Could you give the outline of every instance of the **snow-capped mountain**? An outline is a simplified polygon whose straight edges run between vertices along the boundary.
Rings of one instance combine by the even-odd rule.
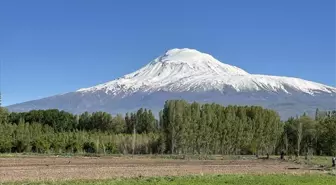
[[[172,49],[152,61],[142,68],[132,73],[112,81],[92,87],[80,89],[75,92],[65,94],[15,105],[8,107],[13,111],[24,111],[36,109],[58,108],[77,113],[88,111],[97,111],[101,110],[113,113],[132,111],[140,107],[145,107],[153,109],[157,111],[162,108],[164,101],[168,99],[185,99],[190,101],[213,102],[226,105],[230,104],[249,105],[259,105],[279,111],[282,117],[294,116],[306,112],[313,112],[316,108],[325,109],[335,109],[336,99],[336,88],[313,82],[291,77],[283,77],[251,74],[237,67],[222,63],[210,55],[191,49],[183,48],[185,49]]]
[[[165,91],[176,92],[197,91],[195,92],[204,91],[217,90],[221,92],[225,92],[226,88],[229,87],[238,92],[255,91],[259,91],[282,92],[289,93],[294,90],[313,95],[321,92],[332,93],[336,93],[336,88],[330,87],[320,84],[295,78],[282,77],[250,74],[240,68],[222,63],[214,58],[210,55],[191,49],[173,49],[168,51],[163,55],[157,58],[141,69],[116,80],[93,87],[81,89],[76,92],[88,92],[103,91],[115,95],[121,93],[131,94],[139,91],[148,92]]]

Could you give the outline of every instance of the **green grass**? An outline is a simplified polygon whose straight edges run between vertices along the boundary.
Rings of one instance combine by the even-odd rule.
[[[304,156],[300,156],[299,158],[293,157],[292,156],[292,160],[289,160],[300,164],[316,165],[317,166],[331,167],[332,163],[332,157],[330,156],[310,156],[307,161]]]
[[[317,165],[331,166],[332,164],[332,157],[320,156],[315,156],[311,158],[310,161],[312,164]]]
[[[84,180],[74,181],[65,181],[47,182],[25,183],[6,183],[6,185],[30,184],[31,185],[39,184],[52,185],[118,185],[130,185],[134,184],[139,185],[336,185],[336,177],[329,175],[318,175],[313,175],[234,175],[200,176],[174,177],[165,177],[143,178],[126,179],[104,180],[92,180],[88,181]]]

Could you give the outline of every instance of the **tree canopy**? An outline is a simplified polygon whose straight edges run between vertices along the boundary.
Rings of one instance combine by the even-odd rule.
[[[50,152],[57,153],[61,152],[106,153],[133,153],[138,154],[159,153],[182,154],[220,154],[224,155],[231,154],[275,154],[284,151],[288,154],[336,155],[336,111],[326,112],[317,110],[315,119],[304,115],[295,118],[291,118],[284,122],[280,121],[279,115],[274,111],[257,106],[222,106],[218,104],[200,104],[195,102],[191,103],[181,100],[168,100],[156,119],[151,110],[142,108],[135,112],[114,115],[104,112],[85,113],[78,115],[55,109],[47,110],[37,110],[21,113],[9,112],[4,108],[0,108],[0,152],[37,152],[41,153]]]

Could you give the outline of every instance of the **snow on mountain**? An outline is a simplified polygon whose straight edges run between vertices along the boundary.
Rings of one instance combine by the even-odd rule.
[[[102,111],[108,112],[114,114],[135,111],[140,108],[149,108],[155,113],[161,110],[165,101],[171,99],[183,99],[189,101],[196,101],[202,103],[211,103],[213,102],[224,105],[257,105],[277,111],[283,119],[301,114],[304,112],[313,115],[316,109],[325,110],[336,110],[336,88],[317,83],[295,78],[251,74],[237,67],[222,63],[210,55],[191,49],[184,49],[173,49],[168,51],[137,71],[112,81],[103,84],[88,88],[80,89],[78,91],[13,105],[8,107],[9,111],[22,112],[37,109],[58,109],[76,113]]]
[[[123,94],[124,97],[131,94],[139,91],[148,93],[160,91],[177,92],[203,92],[215,90],[224,92],[228,89],[232,89],[237,92],[257,92],[259,91],[278,92],[290,94],[294,92],[301,92],[313,95],[317,93],[336,93],[336,88],[317,83],[295,78],[251,74],[237,67],[222,63],[210,55],[198,51],[193,49],[183,48],[185,49],[173,49],[169,50],[163,55],[157,58],[139,70],[118,79],[93,87],[81,89],[77,91],[82,93],[100,91],[104,91],[105,93],[114,95]]]

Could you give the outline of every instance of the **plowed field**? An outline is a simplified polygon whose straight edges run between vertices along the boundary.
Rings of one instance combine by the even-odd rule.
[[[166,176],[171,176],[213,174],[263,174],[286,173],[317,173],[318,171],[308,167],[278,160],[222,160],[179,160],[138,157],[133,158],[129,157],[73,157],[69,158],[65,157],[16,157],[12,158],[0,158],[0,182],[19,181],[69,180],[84,179],[108,179],[120,177],[131,177]]]

